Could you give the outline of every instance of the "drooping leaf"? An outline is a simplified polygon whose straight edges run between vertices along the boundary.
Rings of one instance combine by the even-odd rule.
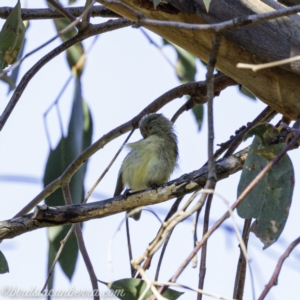
[[[75,85],[75,90],[72,110],[69,124],[67,137],[62,137],[56,148],[50,152],[46,166],[44,181],[45,186],[60,176],[75,158],[87,147],[91,144],[92,132],[92,122],[89,110],[82,98],[80,78],[76,78]],[[64,248],[60,257],[59,262],[65,274],[71,279],[74,272],[78,253],[78,247],[74,232],[70,237]],[[78,204],[83,201],[84,193],[83,183],[86,169],[86,165],[83,165],[74,175],[70,183],[70,187],[73,203]],[[49,260],[53,255],[53,251],[57,252],[60,246],[60,242],[68,232],[70,225],[64,226],[52,227],[48,228],[49,242]],[[56,206],[65,205],[62,192],[59,188],[45,200],[47,205]]]
[[[7,261],[3,253],[2,252],[1,250],[0,253],[0,274],[8,273],[9,271],[9,269]]]
[[[203,105],[199,105],[199,104],[195,106],[192,109],[196,121],[198,126],[198,130],[200,131],[202,127],[203,119],[204,112],[203,111]]]
[[[82,74],[85,63],[85,59],[81,56],[84,52],[83,44],[82,43],[78,43],[67,49],[66,54],[67,52],[67,60],[70,68],[76,76],[80,77],[81,73]],[[70,21],[66,19],[54,19],[55,26],[58,32],[62,30],[67,27],[70,23]],[[75,36],[77,32],[76,28],[73,28],[61,36],[62,41],[64,42],[70,39]],[[79,64],[80,57],[81,59],[80,63]]]
[[[177,60],[175,68],[176,74],[181,83],[184,83],[191,82],[195,81],[195,76],[197,71],[196,68],[196,57],[192,54],[180,47],[164,39],[163,40],[164,45],[171,45],[175,50],[177,54]]]
[[[135,278],[131,278],[127,279],[123,279],[115,281],[109,287],[119,299],[128,300],[137,300],[143,292],[147,286],[147,284],[143,280]],[[183,293],[171,289],[167,289],[162,295],[164,297],[170,300],[174,300],[179,298]],[[151,296],[152,294],[151,290],[149,290],[143,298],[143,300],[144,300]],[[108,287],[108,284],[104,282],[101,282],[107,285]]]
[[[241,87],[239,90],[240,92],[252,100],[256,100],[256,96],[247,89],[246,87],[242,86]]]
[[[19,0],[16,5],[11,12],[8,17],[4,24],[0,33],[0,70],[15,62],[17,58],[19,51],[21,50],[24,39],[25,33],[25,27],[22,20],[21,15],[21,7]]]
[[[247,219],[254,218],[255,220],[251,227],[251,229],[264,244],[264,249],[276,242],[283,230],[288,217],[289,209],[291,205],[294,185],[294,173],[293,166],[287,154],[277,163],[259,182],[245,198],[238,207],[237,211],[240,217]],[[252,135],[255,131],[256,136],[251,146],[245,163],[243,169],[238,188],[238,197],[245,189],[267,164],[281,151],[285,144],[273,144],[269,142],[274,139],[276,129],[269,125],[262,124],[252,130]]]
[[[212,0],[203,0],[205,7],[207,12],[209,12],[209,7]]]

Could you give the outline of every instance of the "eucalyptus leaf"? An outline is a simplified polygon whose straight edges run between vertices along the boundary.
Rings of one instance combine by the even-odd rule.
[[[283,230],[288,217],[289,211],[291,205],[294,186],[294,173],[293,166],[289,157],[286,153],[283,158],[268,172],[250,192],[240,204],[237,209],[239,216],[246,219],[254,218],[255,220],[251,227],[251,231],[255,233],[258,238],[264,243],[264,249],[276,242]],[[243,169],[238,188],[238,197],[261,171],[283,148],[286,144],[269,144],[271,136],[275,135],[272,126],[259,125],[253,132],[257,134],[251,146],[245,163]]]
[[[19,51],[21,50],[24,39],[25,33],[25,27],[22,20],[21,15],[21,8],[20,1],[18,0],[17,4],[12,10],[4,24],[0,33],[0,68],[2,69],[15,62],[17,58]]]
[[[203,105],[200,105],[199,104],[195,105],[192,109],[192,111],[194,115],[196,122],[198,126],[198,130],[200,131],[202,127],[203,119],[204,112]]]
[[[9,272],[9,269],[7,261],[3,253],[2,252],[1,250],[0,253],[0,274],[4,274]]]
[[[85,60],[82,56],[84,52],[83,44],[81,43],[76,43],[76,44],[67,49],[66,54],[67,52],[67,59],[70,69],[74,72],[76,76],[80,77],[83,71],[85,64]],[[70,24],[70,21],[66,19],[53,19],[54,23],[57,30],[57,32],[59,32],[65,28]],[[73,28],[68,31],[62,35],[60,35],[61,38],[63,42],[67,41],[73,37],[77,34],[77,28]],[[75,2],[74,0],[73,3]],[[80,59],[80,64],[79,62]]]
[[[192,54],[180,47],[164,39],[163,40],[164,45],[169,45],[173,47],[177,54],[177,60],[175,68],[176,74],[181,83],[184,83],[191,82],[195,81],[195,76],[197,71],[196,66],[196,57]]]

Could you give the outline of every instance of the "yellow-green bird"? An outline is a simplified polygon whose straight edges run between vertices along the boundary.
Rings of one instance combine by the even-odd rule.
[[[171,174],[174,170],[177,164],[178,156],[177,136],[176,135],[173,128],[173,123],[161,114],[153,113],[144,116],[139,123],[139,128],[143,138],[142,140],[125,145],[131,150],[125,158],[120,169],[114,196],[120,195],[126,185],[131,191],[137,191],[167,182]],[[140,212],[133,215],[132,217],[136,220],[140,219],[141,212]]]

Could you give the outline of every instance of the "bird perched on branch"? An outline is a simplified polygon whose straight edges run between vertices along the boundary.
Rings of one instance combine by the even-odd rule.
[[[177,165],[178,154],[177,137],[173,128],[173,123],[161,114],[153,113],[144,116],[139,123],[139,128],[143,138],[142,140],[125,145],[131,150],[125,158],[120,169],[114,196],[120,195],[126,185],[132,191],[136,191],[155,186],[168,181],[169,177]],[[131,216],[136,220],[140,219],[141,211]]]

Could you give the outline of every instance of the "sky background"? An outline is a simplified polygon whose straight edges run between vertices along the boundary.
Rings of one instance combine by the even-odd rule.
[[[173,69],[161,54],[138,29],[126,28],[101,35],[88,55],[82,80],[83,86],[83,95],[91,110],[94,124],[93,141],[135,116],[157,97],[180,84]],[[10,219],[42,190],[42,180],[49,151],[49,143],[46,137],[43,115],[56,98],[70,75],[70,71],[65,58],[65,54],[61,54],[44,66],[30,82],[0,135],[0,220]],[[8,260],[10,272],[1,276],[0,289],[6,286],[28,289],[33,288],[41,289],[46,279],[47,263],[47,229],[41,229],[1,242],[0,249]],[[282,235],[276,244],[263,251],[261,242],[251,233],[249,243],[249,254],[253,271],[256,297],[260,294],[273,272],[279,257],[290,243],[299,236],[299,201],[300,189],[297,183],[300,168],[299,149],[289,154],[294,164],[296,183],[290,215]],[[225,229],[232,226],[232,220],[227,220],[224,225],[209,239],[205,290],[231,298],[239,250],[237,237]],[[238,87],[231,87],[222,92],[220,97],[215,98],[214,106],[215,122],[215,145],[224,142],[240,127],[255,118],[267,106],[261,102],[251,100],[238,92]],[[172,174],[172,179],[200,168],[207,159],[207,119],[205,115],[203,129],[199,133],[192,112],[185,112],[174,124],[178,135],[180,156],[178,169]],[[85,242],[98,279],[108,282],[111,278],[108,261],[108,251],[109,241],[125,215],[118,214],[102,219],[86,222],[83,231]],[[176,226],[166,252],[159,279],[166,282],[193,249],[192,218]],[[285,263],[279,278],[279,286],[273,288],[266,299],[297,299],[298,295],[300,249],[296,249]],[[145,212],[138,223],[130,220],[134,257],[143,253],[148,244],[154,237],[160,225],[152,214]],[[108,164],[125,139],[125,134],[104,147],[89,160],[85,183],[86,191],[90,188]],[[112,252],[113,280],[130,277],[124,226],[113,240]],[[89,277],[80,254],[72,282],[68,280],[57,264],[55,275],[54,289],[91,289]],[[26,37],[25,54],[34,49],[54,36],[56,32],[54,25],[50,20],[42,21],[33,20],[30,24]],[[123,151],[89,201],[96,201],[113,197],[118,171],[127,151]],[[239,173],[217,184],[217,192],[231,203],[235,202]],[[74,88],[73,80],[59,101],[65,133],[67,129]],[[37,60],[61,43],[58,39],[24,61],[21,67],[19,79]],[[55,147],[61,136],[56,111],[52,110],[47,119],[51,140],[51,146]],[[190,264],[177,282],[193,287],[198,287],[198,265],[194,270]],[[211,225],[226,212],[226,207],[220,198],[214,197],[211,213]],[[186,99],[182,98],[173,101],[160,111],[170,119]],[[12,93],[7,96],[7,86],[0,81],[0,112],[4,109]],[[174,200],[151,207],[164,217]],[[176,63],[176,53],[168,46],[163,50],[172,62]],[[27,8],[46,7],[44,1],[27,1]],[[247,273],[245,299],[252,299],[249,273]],[[204,80],[206,70],[199,61],[198,66],[197,80]],[[195,292],[186,291],[180,299],[196,299]],[[15,1],[1,0],[1,6],[10,6]],[[162,44],[161,37],[149,33],[158,44]],[[93,37],[83,42],[86,50],[92,42]],[[135,141],[141,138],[137,130],[130,140]],[[153,279],[156,270],[154,266],[147,274]],[[237,223],[242,228],[243,220],[236,216]],[[99,18],[93,18],[95,24],[106,20]],[[248,141],[241,145],[241,149],[249,145]],[[198,229],[202,233],[202,217]],[[83,5],[84,1],[77,1],[76,5]],[[157,254],[152,265],[157,265]],[[100,290],[104,291],[106,287],[99,285]],[[20,3],[25,8],[25,0]]]

